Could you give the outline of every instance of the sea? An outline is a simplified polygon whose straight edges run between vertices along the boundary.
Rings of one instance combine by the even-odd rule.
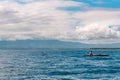
[[[88,54],[89,50],[87,49],[39,49],[21,50],[15,50],[17,49],[9,50],[2,50],[1,48],[0,53],[0,80],[120,80],[120,50],[91,50],[96,54],[107,54],[110,56],[85,56],[85,54]]]

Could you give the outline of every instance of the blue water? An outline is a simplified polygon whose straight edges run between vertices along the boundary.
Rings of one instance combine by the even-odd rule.
[[[97,57],[85,57],[84,54],[85,54],[89,51],[87,50],[52,50],[48,49],[50,50],[45,49],[47,50],[0,50],[0,80],[120,80],[120,50],[95,50],[92,52],[97,53],[101,53],[108,54],[111,56],[105,56]]]

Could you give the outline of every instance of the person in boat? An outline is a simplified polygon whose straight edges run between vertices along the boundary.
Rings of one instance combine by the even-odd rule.
[[[89,55],[92,56],[93,54],[92,50],[91,52],[90,50]]]

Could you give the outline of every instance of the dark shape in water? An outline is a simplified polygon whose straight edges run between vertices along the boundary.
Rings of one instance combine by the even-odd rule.
[[[107,54],[93,54],[91,50],[88,55],[87,53],[85,56],[110,56]]]
[[[90,55],[92,54],[88,54],[84,56],[110,56],[107,54],[94,54]]]

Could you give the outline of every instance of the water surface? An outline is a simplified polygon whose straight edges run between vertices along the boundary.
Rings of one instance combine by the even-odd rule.
[[[60,49],[58,50],[56,49],[52,50],[54,49],[49,50],[45,49],[46,50],[0,50],[0,80],[120,80],[120,50],[95,50],[92,52],[97,53],[101,53],[108,54],[111,56],[106,56],[98,57],[100,56],[88,57],[84,56],[84,54],[88,53],[88,50],[64,50]]]

